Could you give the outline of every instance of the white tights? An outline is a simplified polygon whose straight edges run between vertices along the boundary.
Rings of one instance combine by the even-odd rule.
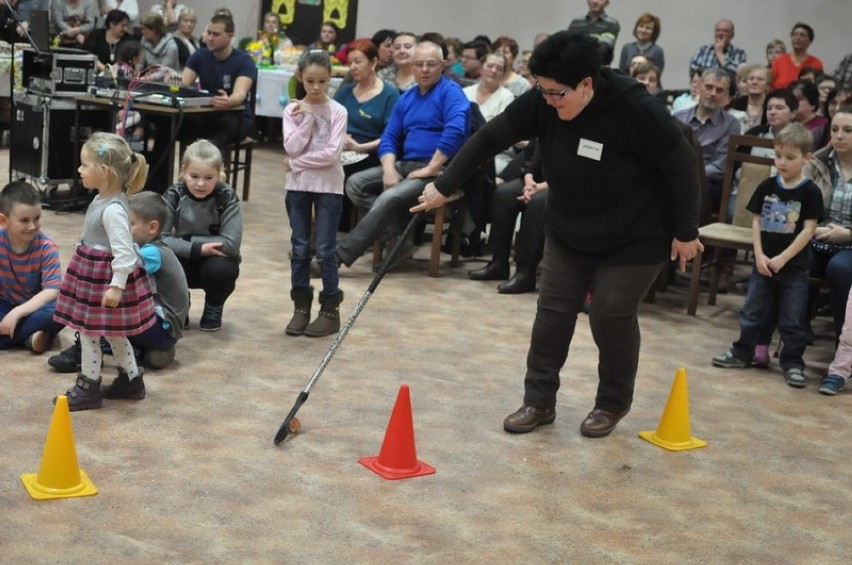
[[[80,333],[81,359],[81,371],[83,375],[92,380],[99,380],[102,362],[102,352],[100,342],[100,335]],[[132,347],[127,337],[123,336],[111,336],[105,338],[112,348],[113,355],[120,370],[125,371],[131,380],[138,376],[139,372]]]

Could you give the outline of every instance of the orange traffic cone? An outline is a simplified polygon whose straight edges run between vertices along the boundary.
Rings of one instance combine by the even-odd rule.
[[[656,445],[672,451],[679,451],[703,447],[707,446],[707,442],[691,437],[688,394],[685,368],[680,368],[677,372],[666,407],[662,416],[657,431],[639,431],[640,437]]]
[[[38,500],[96,495],[98,490],[83,470],[79,469],[67,397],[63,395],[57,397],[54,411],[45,445],[39,472],[22,474],[21,479],[31,497]]]
[[[359,462],[383,477],[387,479],[399,479],[432,474],[436,472],[435,468],[417,460],[409,389],[408,385],[401,385],[380,452],[377,457],[361,457]]]

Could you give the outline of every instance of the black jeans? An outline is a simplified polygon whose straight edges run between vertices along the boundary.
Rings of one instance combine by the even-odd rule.
[[[567,249],[548,237],[545,244],[537,312],[533,327],[527,362],[524,403],[545,408],[554,408],[560,383],[559,372],[565,363],[575,327],[578,313],[582,311],[585,296],[590,289],[593,294],[589,316],[593,338],[599,350],[599,384],[594,407],[613,412],[625,411],[631,407],[640,347],[640,333],[637,315],[639,305],[664,264],[622,266],[604,264],[598,258],[579,255]]]
[[[200,288],[205,291],[206,301],[212,305],[222,305],[234,290],[236,282],[240,271],[238,258],[213,256],[211,257],[203,257],[198,260],[192,260],[181,258],[179,260],[185,272],[189,288]]]
[[[523,193],[523,180],[518,179],[498,185],[492,204],[492,221],[489,237],[494,262],[508,262],[511,250],[514,231],[518,214],[522,214],[520,229],[516,245],[515,259],[519,269],[530,271],[535,271],[542,257],[544,242],[544,210],[547,198],[546,192],[538,192],[527,205],[517,198]]]

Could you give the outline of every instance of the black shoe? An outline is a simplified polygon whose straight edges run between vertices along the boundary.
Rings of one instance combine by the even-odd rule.
[[[143,371],[139,368],[139,375],[135,378],[131,380],[125,372],[119,371],[118,375],[109,386],[102,390],[102,394],[104,398],[113,399],[126,399],[139,400],[144,399],[146,395],[146,391],[143,379]]]
[[[485,267],[469,271],[469,279],[474,280],[505,280],[509,278],[509,273],[510,269],[507,261],[490,261]]]
[[[75,343],[58,354],[48,358],[47,363],[58,372],[63,373],[79,373],[81,369],[81,352],[79,338],[79,333],[75,338]]]
[[[508,280],[498,285],[498,292],[502,294],[518,294],[530,292],[534,292],[536,288],[536,279],[534,274],[528,271],[522,270],[517,270],[515,274]]]

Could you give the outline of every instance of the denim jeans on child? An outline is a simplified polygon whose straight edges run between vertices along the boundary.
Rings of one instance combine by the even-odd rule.
[[[336,250],[337,231],[342,210],[343,194],[317,193],[298,191],[288,191],[285,202],[292,233],[291,282],[292,288],[306,288],[310,286],[311,239],[312,213],[315,208],[316,254],[321,271],[323,287],[321,294],[328,296],[334,296],[338,294],[339,274]]]
[[[51,302],[25,317],[20,320],[16,328],[12,337],[5,335],[0,336],[0,349],[6,349],[23,346],[28,337],[37,331],[44,331],[54,335],[58,333],[64,326],[54,321],[53,316],[55,308],[55,302]],[[0,300],[0,319],[3,319],[15,306],[4,300]]]
[[[775,293],[779,295],[779,307],[778,330],[784,344],[780,356],[780,366],[785,370],[795,367],[804,368],[803,354],[809,338],[806,319],[808,294],[808,282],[809,274],[807,270],[784,268],[770,278],[759,273],[756,267],[753,267],[746,298],[740,316],[741,335],[733,345],[732,350],[734,356],[744,361],[751,361],[763,327],[770,313]]]

